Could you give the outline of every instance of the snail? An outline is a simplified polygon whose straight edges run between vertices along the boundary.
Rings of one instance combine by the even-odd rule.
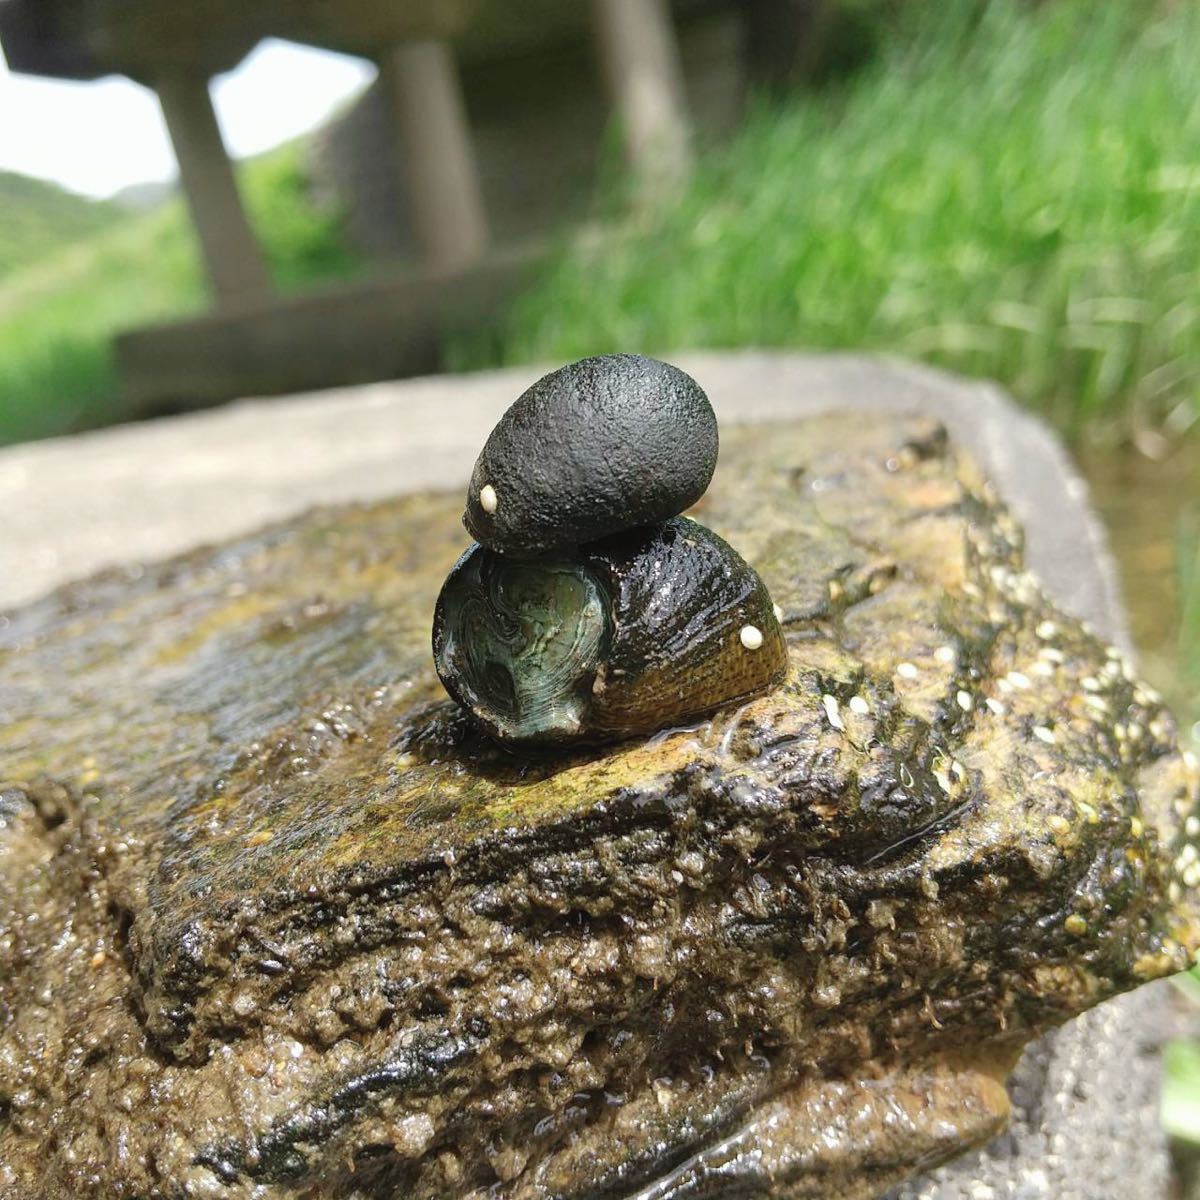
[[[436,670],[447,690],[497,742],[513,747],[591,744],[654,732],[762,692],[782,680],[788,662],[785,640],[768,591],[754,570],[718,535],[679,513],[702,496],[715,469],[718,439],[715,417],[704,393],[689,375],[665,363],[631,354],[588,358],[550,373],[519,397],[492,432],[474,469],[464,522],[477,539],[453,567],[436,602],[432,639]]]
[[[534,561],[515,560],[475,544],[465,552],[444,583],[435,611],[434,650],[439,673],[448,691],[496,739],[508,745],[606,741],[657,730],[765,690],[783,677],[787,659],[785,642],[767,590],[756,572],[719,536],[688,518],[676,517],[656,526],[628,531],[582,548],[572,555]]]
[[[637,526],[654,524],[683,512],[703,495],[712,477],[718,454],[717,422],[707,396],[693,378],[674,366],[638,355],[620,354],[586,358],[545,375],[517,399],[491,433],[473,469],[463,521],[474,540],[500,553],[530,558],[555,553]]]

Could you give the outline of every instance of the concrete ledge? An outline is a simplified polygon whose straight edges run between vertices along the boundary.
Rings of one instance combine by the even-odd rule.
[[[320,503],[377,498],[403,490],[463,486],[487,432],[512,400],[546,368],[534,366],[459,376],[439,376],[334,390],[282,400],[249,400],[221,409],[0,450],[0,510],[7,514],[0,546],[0,605],[27,599],[58,583],[105,566],[170,554],[199,542],[222,539]],[[1108,566],[1102,531],[1086,507],[1086,487],[1041,421],[1015,408],[998,388],[909,364],[854,356],[749,351],[670,355],[703,383],[723,423],[766,421],[831,409],[921,410],[937,415],[980,457],[1028,531],[1031,562],[1048,580],[1066,608],[1099,624],[1110,624],[1119,602],[1111,569],[1101,579],[1087,565],[1098,557]],[[182,327],[177,336],[198,378],[205,367],[202,351],[187,351]],[[230,327],[230,353],[239,343]]]

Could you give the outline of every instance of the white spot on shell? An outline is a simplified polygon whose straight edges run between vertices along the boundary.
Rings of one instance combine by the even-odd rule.
[[[762,632],[754,625],[747,624],[741,628],[739,636],[742,646],[749,650],[758,650],[763,644],[764,639]]]
[[[1016,671],[1010,671],[1006,677],[1007,681],[1014,687],[1020,689],[1028,689],[1031,685],[1029,678],[1023,673]]]
[[[838,700],[830,694],[824,694],[821,699],[828,720],[831,726],[838,730],[844,730],[844,723],[840,713]]]
[[[937,661],[944,664],[951,664],[955,662],[956,658],[956,653],[954,648],[948,644],[935,649],[934,656]]]
[[[985,702],[987,707],[994,715],[1003,716],[1007,711],[1006,706],[996,698],[988,697]]]
[[[784,616],[783,611],[778,604],[773,604],[773,612],[777,621],[782,622]]]
[[[896,674],[907,679],[914,679],[918,677],[918,668],[913,664],[909,662],[900,662],[896,668]]]
[[[496,512],[498,505],[498,497],[495,488],[490,484],[485,484],[481,489],[479,495],[479,500],[480,506],[484,512],[490,515]]]
[[[854,713],[860,715],[866,715],[870,712],[868,702],[862,695],[854,695],[848,703],[849,707]]]
[[[973,707],[973,698],[970,693],[964,690],[959,690],[956,696],[956,700],[959,707],[965,712],[970,712]]]
[[[1033,727],[1032,732],[1035,737],[1047,744],[1054,745],[1057,741],[1057,737],[1054,731],[1048,727],[1039,725]]]
[[[1050,640],[1054,638],[1058,631],[1056,624],[1052,621],[1048,620],[1044,620],[1036,626],[1036,635],[1043,640]]]

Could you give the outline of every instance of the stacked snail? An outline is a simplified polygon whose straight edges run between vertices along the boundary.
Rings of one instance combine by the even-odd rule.
[[[448,691],[497,741],[513,747],[600,742],[653,732],[762,691],[783,678],[787,649],[772,602],[759,575],[721,538],[681,513],[704,494],[715,468],[719,444],[715,415],[703,390],[689,375],[666,363],[630,354],[583,359],[546,375],[518,398],[492,432],[473,470],[463,522],[476,541],[459,559],[441,589],[434,616],[433,645],[437,672]]]

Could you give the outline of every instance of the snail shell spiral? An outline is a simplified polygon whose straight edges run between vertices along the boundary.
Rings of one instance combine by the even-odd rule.
[[[755,571],[720,537],[693,521],[677,517],[656,526],[629,531],[579,549],[574,555],[534,561],[513,560],[475,544],[461,557],[444,584],[435,611],[433,643],[436,667],[445,687],[495,739],[513,746],[607,741],[656,731],[764,690],[780,680],[786,670],[786,647],[768,592]]]

